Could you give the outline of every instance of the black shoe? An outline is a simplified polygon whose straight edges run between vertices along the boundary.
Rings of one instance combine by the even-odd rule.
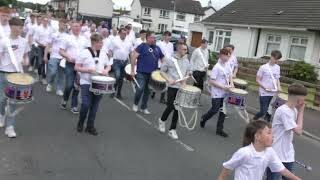
[[[66,110],[67,108],[67,103],[63,102],[62,102],[60,106],[61,109]]]
[[[79,133],[83,131],[83,124],[82,123],[78,123],[77,128],[77,130]]]
[[[152,92],[151,97],[151,99],[154,99],[155,97],[155,92]]]
[[[85,132],[94,136],[97,136],[98,134],[97,130],[94,128],[87,128],[86,127]]]
[[[201,118],[200,125],[201,128],[204,128],[205,127],[206,121]]]
[[[120,100],[122,100],[123,99],[121,95],[122,94],[117,94],[116,98]]]
[[[165,99],[160,99],[160,103],[165,104],[167,103]]]
[[[229,137],[229,135],[225,132],[222,130],[217,130],[216,132],[216,136],[217,135],[221,136],[225,138]]]
[[[115,94],[116,93],[112,93],[111,95],[110,93],[110,98],[114,98]]]

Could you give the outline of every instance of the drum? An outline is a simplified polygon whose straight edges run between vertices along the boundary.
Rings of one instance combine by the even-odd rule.
[[[18,104],[24,104],[29,103],[33,100],[33,96],[32,86],[34,82],[34,81],[33,77],[27,74],[21,73],[13,73],[7,75],[7,84],[5,88],[5,95],[9,100],[11,103]]]
[[[276,109],[284,104],[288,101],[288,95],[283,93],[279,93],[274,102],[272,105],[272,107]]]
[[[98,95],[101,94],[110,94],[115,92],[115,90],[114,86],[116,81],[115,78],[103,76],[92,76],[91,78],[91,82],[90,91]]]
[[[233,79],[233,80],[235,88],[240,88],[238,89],[246,90],[248,85],[248,83],[244,80],[237,78]]]
[[[237,106],[244,106],[245,104],[245,100],[248,93],[248,92],[242,89],[236,88],[231,88],[227,99],[227,103],[230,104]]]
[[[163,92],[167,90],[167,86],[166,81],[162,76],[161,77],[160,70],[155,70],[157,71],[152,72],[151,77],[151,79],[149,83],[149,87],[155,91],[158,91]]]
[[[193,108],[197,108],[199,106],[201,93],[201,89],[198,88],[194,86],[188,85],[181,87],[178,92],[175,99],[175,104],[181,107],[193,109]]]
[[[131,75],[131,64],[127,64],[129,65],[126,65],[125,70],[125,78],[129,81],[133,81],[133,79]],[[135,74],[137,74],[136,71],[136,66],[135,69]]]

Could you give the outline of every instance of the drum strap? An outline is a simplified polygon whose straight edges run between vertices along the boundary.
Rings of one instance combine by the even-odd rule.
[[[223,73],[225,77],[227,84],[230,85],[229,78],[227,75],[226,71],[225,70],[219,62],[219,60],[217,64],[216,62],[217,69],[218,67],[221,71],[222,70]],[[229,66],[228,63],[227,65]]]
[[[96,56],[92,48],[90,47],[86,48],[89,50],[93,58],[98,57],[99,57],[100,53],[100,50],[97,50],[97,54]]]
[[[276,91],[278,89],[277,86],[276,80],[274,76],[273,77],[273,73],[269,64],[268,62],[267,67],[267,68],[272,79],[273,85]]]
[[[179,75],[180,79],[183,79],[184,77],[179,66],[177,61],[179,61],[173,57],[172,56],[172,60]]]
[[[204,59],[204,56],[202,52],[200,47],[199,49],[199,53],[201,58],[204,65],[205,66],[207,66],[208,62],[207,64],[205,57]]]
[[[158,60],[155,55],[154,52],[154,50],[158,53],[158,51],[157,47],[153,50],[146,42],[145,44],[147,45],[148,49],[148,50],[156,61],[158,61]]]

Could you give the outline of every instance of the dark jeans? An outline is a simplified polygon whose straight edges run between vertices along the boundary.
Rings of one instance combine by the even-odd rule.
[[[42,77],[44,80],[46,77],[45,67],[46,65],[43,58],[44,58],[44,55],[45,47],[41,46],[39,46],[38,55],[38,67],[37,65],[38,73],[39,77]]]
[[[193,82],[195,83],[193,85],[201,89],[202,91],[203,89],[204,79],[206,75],[206,72],[204,71],[194,71],[193,74],[193,76],[197,82]]]
[[[32,45],[31,50],[29,53],[29,57],[30,65],[31,67],[36,68],[39,66],[38,63],[39,65],[38,60],[39,48],[34,45]]]
[[[281,176],[281,174],[278,172],[271,172],[270,168],[267,168],[267,176],[266,180],[279,180]],[[293,172],[294,164],[294,162],[290,162],[292,163],[283,163],[284,166],[291,172]],[[285,180],[289,180],[289,179],[283,176],[282,177],[282,179]]]
[[[83,125],[88,115],[87,126],[87,128],[94,128],[94,123],[96,116],[97,111],[99,106],[99,104],[102,98],[102,95],[96,95],[89,91],[90,87],[90,85],[81,85],[81,96],[82,100],[79,118],[79,124]],[[88,113],[89,111],[89,115]]]
[[[141,110],[147,109],[147,104],[149,96],[150,90],[148,85],[151,77],[151,74],[147,73],[140,73],[138,72],[136,76],[136,79],[140,87],[140,89],[136,84],[136,91],[134,99],[134,104],[136,105],[140,104],[139,103],[142,96]]]
[[[66,77],[65,83],[65,87],[63,99],[67,102],[71,93],[72,90],[72,98],[71,107],[73,108],[78,106],[78,97],[79,91],[74,88],[74,84],[76,76],[76,72],[74,69],[75,64],[68,62],[66,62],[65,73],[65,79]]]
[[[127,65],[127,61],[125,60],[120,60],[114,59],[113,66],[112,64],[112,69],[115,75],[116,81],[115,86],[115,90],[117,93],[117,94],[121,95],[121,91],[123,83],[123,79],[125,74],[125,66]]]
[[[178,120],[178,112],[175,108],[174,103],[178,90],[179,89],[175,88],[168,87],[167,94],[167,106],[161,117],[162,122],[163,121],[166,121],[171,112],[173,111],[172,121],[171,125],[170,130],[172,129],[176,129],[177,124]]]
[[[253,119],[256,120],[260,118],[265,115],[265,118],[263,118],[267,121],[270,121],[271,117],[272,116],[267,113],[268,112],[268,108],[271,101],[273,97],[274,96],[261,96],[259,97],[260,101],[260,111],[255,115]]]
[[[223,107],[223,104],[224,98],[212,98],[212,106],[207,113],[202,116],[203,121],[207,121],[208,120],[218,112],[219,112],[219,115],[217,123],[217,131],[222,130],[223,130],[224,126],[225,114],[219,110]]]

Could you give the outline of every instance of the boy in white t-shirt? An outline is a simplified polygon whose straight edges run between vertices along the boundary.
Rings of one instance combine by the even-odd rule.
[[[99,104],[102,98],[102,95],[97,95],[90,91],[91,80],[91,76],[99,74],[102,76],[108,76],[110,69],[111,71],[112,60],[109,60],[106,50],[101,50],[103,46],[103,37],[99,34],[93,33],[90,38],[92,40],[90,41],[91,47],[88,48],[81,51],[79,59],[76,59],[75,70],[80,73],[81,100],[82,100],[80,112],[79,119],[77,126],[77,131],[82,133],[83,129],[83,124],[87,118],[87,125],[85,131],[90,134],[95,136],[99,134],[94,126],[96,114],[98,110]]]
[[[272,146],[275,151],[286,168],[291,171],[293,170],[293,166],[295,162],[295,152],[293,144],[293,135],[296,134],[301,135],[303,131],[304,111],[305,104],[304,101],[305,97],[307,94],[307,89],[303,85],[297,84],[291,84],[288,89],[288,102],[277,109],[274,115],[272,126],[274,141]],[[268,177],[267,180],[278,180],[281,175],[277,173],[272,173],[269,169],[267,173]],[[287,178],[283,177],[283,180],[287,180]]]
[[[7,104],[6,102],[7,100],[3,93],[5,88],[6,80],[6,74],[17,72],[21,70],[21,65],[27,66],[29,61],[28,58],[28,53],[30,48],[26,39],[21,37],[23,30],[23,22],[18,18],[12,18],[9,23],[11,29],[11,33],[10,37],[6,40],[5,38],[0,38],[0,96],[0,127],[6,126],[5,134],[10,138],[17,137],[14,129],[15,121],[15,117],[10,115],[9,115],[4,118],[5,113],[5,109]],[[9,55],[7,47],[8,40],[10,41],[10,44],[17,62],[18,64],[18,68],[13,64],[12,60]],[[16,109],[16,105],[10,103],[10,108],[13,113]]]
[[[278,172],[284,176],[288,177],[291,180],[300,180],[300,178],[291,173],[281,162],[279,158],[276,153],[271,146],[272,144],[272,133],[271,126],[268,122],[264,121],[256,120],[247,125],[244,135],[243,143],[243,147],[233,154],[232,158],[223,164],[223,169],[218,179],[219,180],[225,180],[226,177],[231,174],[231,170],[235,170],[234,180],[262,180],[264,176],[266,168],[269,167],[274,172]]]
[[[265,115],[264,119],[270,122],[271,115],[267,113],[269,105],[272,99],[277,93],[281,91],[280,80],[280,67],[277,63],[282,57],[281,51],[275,50],[271,52],[271,58],[269,62],[261,66],[260,67],[257,73],[256,80],[260,87],[259,90],[260,107],[260,111],[254,116],[253,120],[256,120],[260,118]]]

